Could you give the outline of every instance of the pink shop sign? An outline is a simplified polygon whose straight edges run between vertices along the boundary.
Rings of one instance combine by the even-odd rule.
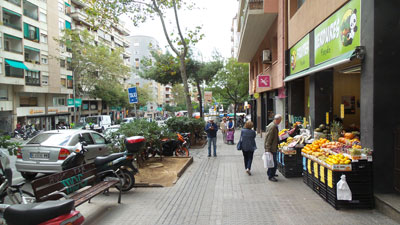
[[[270,75],[258,75],[258,87],[267,88],[271,87],[271,79]]]

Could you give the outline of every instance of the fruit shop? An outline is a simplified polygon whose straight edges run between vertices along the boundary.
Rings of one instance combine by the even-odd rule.
[[[360,105],[361,67],[364,56],[364,48],[360,47],[361,33],[361,0],[352,0],[339,9],[289,49],[288,67],[285,81],[288,87],[288,106],[287,119],[292,129],[282,132],[280,137],[284,140],[280,144],[280,152],[278,156],[278,170],[286,177],[303,176],[303,181],[320,196],[335,208],[372,208],[374,204],[373,189],[372,150],[363,147],[360,137],[360,121],[361,109]],[[351,191],[350,197],[343,197],[343,186]],[[296,134],[288,134],[299,127]]]

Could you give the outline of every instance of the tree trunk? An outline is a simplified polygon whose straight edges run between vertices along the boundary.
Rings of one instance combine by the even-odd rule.
[[[235,126],[236,128],[238,124],[237,123],[236,117],[237,107],[237,103],[235,100],[234,105],[234,116]]]
[[[184,85],[184,89],[186,98],[186,104],[189,117],[190,119],[192,116],[193,112],[191,100],[191,96],[189,92],[188,81],[187,75],[186,72],[185,57],[186,56],[182,55],[180,57],[180,67],[181,77]]]
[[[202,100],[202,96],[200,84],[199,82],[196,82],[196,85],[198,90],[199,100],[198,98],[199,102],[200,112],[200,117],[203,118],[203,114],[202,105],[203,101]]]

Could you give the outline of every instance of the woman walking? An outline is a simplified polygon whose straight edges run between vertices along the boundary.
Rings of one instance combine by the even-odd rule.
[[[251,166],[253,158],[254,151],[257,149],[256,143],[255,141],[256,133],[253,129],[252,131],[253,126],[253,122],[249,121],[247,121],[244,126],[244,129],[241,130],[240,143],[241,141],[241,148],[244,158],[244,164],[247,175],[251,175]]]

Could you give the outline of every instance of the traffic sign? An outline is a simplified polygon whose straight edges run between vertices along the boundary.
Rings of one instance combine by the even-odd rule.
[[[138,103],[138,98],[137,91],[136,87],[130,87],[132,88],[128,88],[129,103]]]

